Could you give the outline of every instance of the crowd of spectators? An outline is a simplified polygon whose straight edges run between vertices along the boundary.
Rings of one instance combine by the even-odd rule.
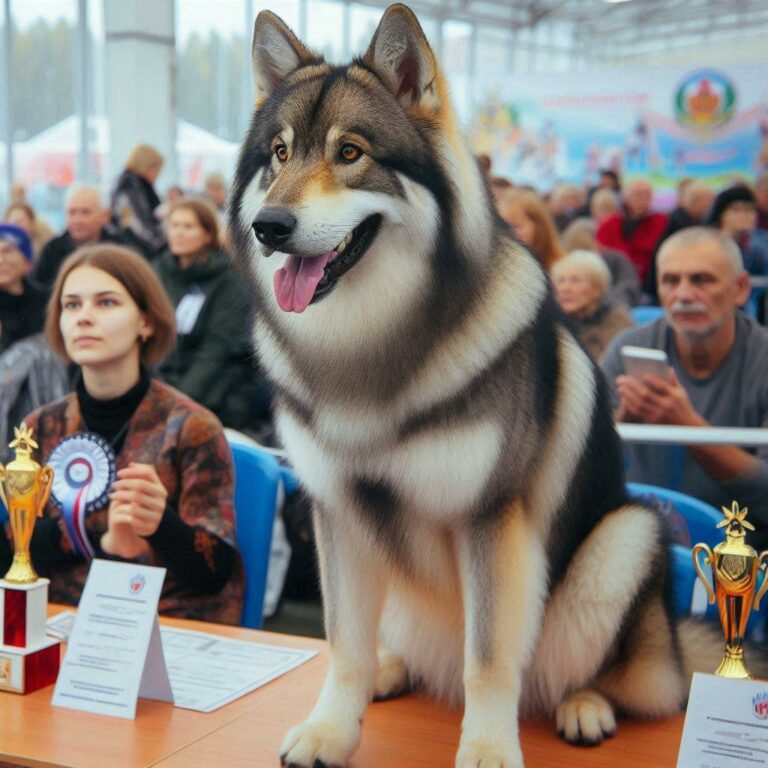
[[[236,622],[242,594],[242,565],[233,547],[231,458],[223,445],[222,425],[271,440],[271,415],[248,344],[247,297],[226,248],[226,179],[212,173],[196,196],[172,185],[162,200],[155,187],[164,159],[152,146],[138,145],[115,182],[108,204],[96,187],[76,186],[67,192],[64,231],[55,234],[36,215],[18,185],[0,227],[0,459],[7,460],[11,428],[26,416],[37,429],[44,451],[81,429],[99,434],[120,456],[116,498],[89,524],[92,549],[112,556],[166,564],[177,597],[163,602],[165,612]],[[680,182],[675,208],[666,214],[656,209],[657,191],[647,179],[635,178],[624,184],[614,171],[604,171],[592,188],[566,183],[546,194],[491,173],[489,160],[481,161],[499,217],[543,265],[566,324],[607,378],[616,420],[660,424],[762,427],[768,425],[768,392],[762,372],[768,363],[768,340],[760,291],[751,281],[768,273],[768,176],[715,189],[700,179]],[[629,478],[679,489],[718,506],[736,498],[746,505],[768,492],[768,454],[727,446],[679,448],[633,445],[627,449]],[[43,571],[71,574],[53,587],[58,600],[75,600],[85,572],[56,513],[36,534],[33,551]],[[628,377],[622,366],[621,348],[629,344],[663,350],[671,363],[667,376]],[[634,321],[638,306],[659,304],[657,319],[643,326]],[[756,506],[753,518],[768,544],[768,515]],[[143,498],[133,518],[121,506]],[[219,511],[201,515],[201,498],[209,508]],[[211,496],[214,479],[221,497]]]
[[[48,502],[45,518],[35,527],[30,551],[38,572],[51,578],[51,599],[77,605],[92,556],[162,565],[167,571],[159,610],[168,615],[239,624],[243,595],[243,564],[235,547],[233,497],[234,470],[223,427],[261,434],[259,425],[270,420],[262,398],[256,411],[257,371],[248,347],[247,297],[224,245],[226,182],[220,174],[211,174],[198,195],[173,186],[163,202],[154,187],[164,159],[152,146],[140,145],[132,151],[113,188],[109,205],[96,187],[76,186],[67,191],[64,230],[55,234],[35,214],[19,184],[0,224],[0,461],[8,461],[13,430],[24,419],[34,430],[43,464],[68,440],[85,433],[98,437],[99,449],[116,456],[117,475],[103,508],[88,514],[84,530],[74,532],[66,504]],[[0,536],[0,569],[8,569],[12,555],[9,538]]]
[[[768,427],[768,395],[765,372],[768,368],[768,331],[765,327],[765,287],[768,276],[768,175],[760,176],[753,185],[743,180],[718,189],[702,180],[684,179],[679,183],[675,208],[665,214],[656,208],[657,191],[647,179],[636,178],[622,185],[616,173],[608,172],[591,190],[564,184],[545,196],[496,177],[492,186],[499,213],[522,243],[529,247],[551,277],[555,297],[570,328],[607,377],[616,421],[683,426]],[[624,449],[629,480],[681,491],[719,508],[736,500],[749,507],[758,529],[754,539],[760,547],[768,544],[768,511],[761,503],[768,493],[768,449],[725,445],[688,447],[627,443]],[[627,345],[665,351],[669,364],[667,375],[627,375],[620,350]],[[642,325],[633,319],[642,312],[656,314],[655,319]]]

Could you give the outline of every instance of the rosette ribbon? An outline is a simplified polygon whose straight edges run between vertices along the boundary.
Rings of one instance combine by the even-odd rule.
[[[61,511],[71,541],[75,549],[88,560],[93,559],[95,552],[87,536],[86,519],[90,513],[103,508],[109,503],[109,491],[116,477],[116,464],[115,455],[109,443],[98,435],[80,432],[63,439],[53,450],[47,462],[55,472],[51,493],[51,500]]]

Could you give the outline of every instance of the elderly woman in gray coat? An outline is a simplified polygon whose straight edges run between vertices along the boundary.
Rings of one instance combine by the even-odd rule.
[[[558,304],[569,319],[573,332],[593,359],[598,362],[609,343],[618,332],[634,324],[626,307],[607,298],[611,283],[611,273],[602,257],[593,251],[576,250],[553,264],[551,275]]]

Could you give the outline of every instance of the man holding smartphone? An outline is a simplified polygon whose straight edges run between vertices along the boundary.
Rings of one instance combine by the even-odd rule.
[[[710,228],[692,227],[675,234],[662,245],[658,255],[658,292],[666,316],[649,324],[629,329],[613,340],[601,362],[612,392],[616,421],[688,426],[768,427],[768,332],[740,310],[749,297],[750,285],[737,244]],[[750,451],[734,446],[690,446],[684,449],[673,446],[627,444],[628,479],[676,489],[720,507],[735,499],[751,509],[753,522],[762,523],[765,544],[768,539],[768,448]],[[666,352],[670,367],[631,376],[625,368],[621,350],[628,345]]]

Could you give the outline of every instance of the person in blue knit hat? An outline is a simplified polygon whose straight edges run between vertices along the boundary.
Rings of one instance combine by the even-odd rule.
[[[32,244],[28,234],[17,226],[0,222],[0,351],[3,351],[17,341],[42,331],[45,318],[45,310],[48,298],[47,292],[31,282],[28,277],[32,268],[33,258]]]

